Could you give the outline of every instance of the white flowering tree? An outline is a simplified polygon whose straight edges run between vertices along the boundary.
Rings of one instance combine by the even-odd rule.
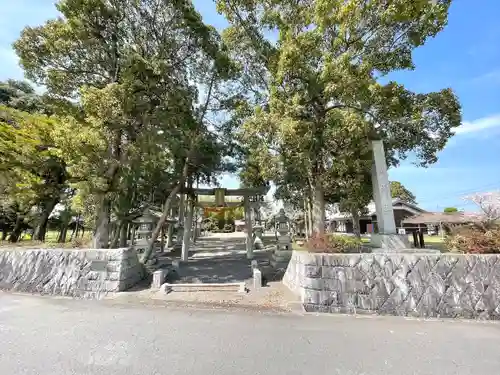
[[[473,203],[477,205],[481,211],[481,216],[482,222],[485,228],[489,228],[498,223],[500,219],[500,191],[490,192],[478,193],[464,197],[465,200]]]

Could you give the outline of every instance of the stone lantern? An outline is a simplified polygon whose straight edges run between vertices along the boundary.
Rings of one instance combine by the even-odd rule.
[[[145,210],[141,216],[136,219],[132,221],[132,228],[131,245],[138,251],[143,251],[148,247],[148,242],[151,238],[152,233],[157,219],[149,210]]]
[[[281,209],[275,219],[276,223],[275,225],[277,242],[276,249],[272,255],[271,264],[274,268],[286,268],[293,252],[292,247],[291,228],[289,219],[286,215],[284,209]]]
[[[146,249],[150,240],[151,240],[152,234],[156,226],[161,215],[161,213],[146,209],[143,214],[132,222],[132,229],[131,244],[136,250],[141,251]],[[160,252],[171,246],[171,236],[172,238],[171,230],[175,222],[177,221],[170,218],[165,220],[165,225],[168,226],[168,230],[166,234],[163,226],[159,237],[160,241]],[[167,245],[165,248],[165,234],[167,235]]]

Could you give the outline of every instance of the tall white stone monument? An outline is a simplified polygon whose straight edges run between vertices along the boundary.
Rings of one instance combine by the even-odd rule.
[[[407,236],[397,234],[397,232],[392,204],[392,199],[390,185],[387,168],[384,146],[382,140],[373,140],[371,144],[373,153],[372,177],[373,195],[376,209],[378,233],[372,234],[371,241],[374,245],[385,251],[396,251],[411,247]]]

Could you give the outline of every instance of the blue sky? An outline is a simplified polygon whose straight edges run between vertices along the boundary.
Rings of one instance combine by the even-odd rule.
[[[463,110],[463,123],[445,149],[440,153],[438,163],[427,169],[417,168],[408,163],[402,164],[399,168],[390,170],[390,179],[400,181],[415,194],[420,205],[427,210],[441,210],[447,206],[455,206],[469,211],[475,208],[466,204],[460,197],[470,193],[500,189],[500,25],[496,22],[500,13],[500,2],[496,0],[455,0],[450,10],[449,23],[445,30],[414,53],[416,69],[410,72],[399,72],[390,76],[415,91],[424,92],[450,87],[458,94]],[[1,0],[2,16],[0,20],[0,80],[11,78],[21,79],[23,75],[11,46],[25,25],[37,25],[57,15],[52,0]],[[214,3],[209,0],[194,0],[195,4],[206,22],[222,29],[225,25],[224,19],[216,13]],[[224,186],[230,188],[238,186],[238,181],[232,176],[224,176],[221,181]]]

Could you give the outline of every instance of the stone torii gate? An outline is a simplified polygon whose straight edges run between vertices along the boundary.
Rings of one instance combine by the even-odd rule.
[[[252,208],[259,205],[264,200],[264,196],[269,191],[269,187],[263,186],[264,187],[231,189],[219,188],[189,188],[185,187],[181,192],[181,201],[184,201],[184,205],[186,210],[185,221],[182,244],[181,261],[187,261],[189,256],[189,251],[195,206],[212,205],[219,207],[226,207],[242,203],[236,202],[225,202],[225,196],[238,196],[243,197],[243,203],[245,215],[246,239],[246,250],[248,259],[253,259],[253,243]],[[197,196],[208,196],[212,195],[215,196],[215,202],[200,202]],[[183,199],[184,194],[192,199]]]

